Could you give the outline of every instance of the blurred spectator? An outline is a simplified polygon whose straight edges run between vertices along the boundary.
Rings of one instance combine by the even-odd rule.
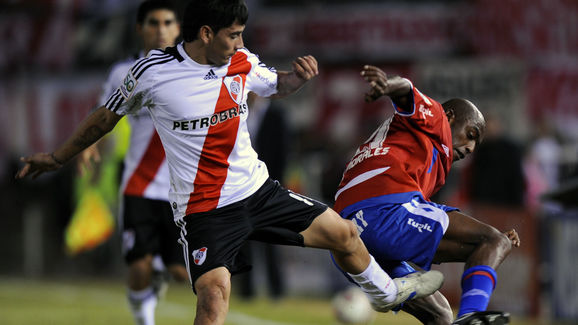
[[[556,189],[559,185],[560,164],[561,152],[562,151],[560,143],[552,127],[549,123],[542,119],[537,124],[535,129],[536,133],[535,138],[530,145],[528,151],[524,164],[524,171],[528,180],[527,199],[528,205],[533,208],[537,208],[541,207],[540,200],[540,196],[548,191]]]
[[[516,207],[520,207],[524,204],[525,182],[522,166],[522,151],[520,146],[505,135],[501,121],[498,117],[488,114],[486,121],[486,136],[475,153],[471,165],[471,185],[469,189],[472,202],[484,203]]]

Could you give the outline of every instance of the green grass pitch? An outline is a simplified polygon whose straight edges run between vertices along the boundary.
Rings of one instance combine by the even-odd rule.
[[[88,280],[44,280],[40,281],[9,278],[0,278],[0,325],[68,325],[133,324],[125,298],[124,284],[120,281]],[[329,299],[301,297],[290,297],[275,302],[264,298],[246,301],[233,297],[231,302],[230,309],[226,324],[245,325],[298,325],[302,324],[319,325],[336,325],[331,309]],[[186,284],[171,283],[166,296],[158,305],[156,320],[157,325],[191,324],[194,316],[195,296]],[[397,314],[378,314],[372,325],[387,324],[420,324],[415,319],[403,313]],[[532,325],[553,324],[550,322],[542,322],[513,317],[512,325],[528,324]]]

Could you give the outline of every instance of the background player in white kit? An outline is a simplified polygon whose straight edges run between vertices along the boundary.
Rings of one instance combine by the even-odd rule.
[[[155,310],[159,297],[160,283],[153,283],[153,271],[157,272],[166,267],[175,280],[184,281],[189,277],[183,263],[182,249],[178,243],[179,232],[174,226],[172,211],[168,201],[169,183],[169,173],[163,148],[149,113],[146,109],[140,109],[128,117],[131,129],[129,146],[125,156],[121,187],[122,199],[120,221],[122,228],[123,255],[128,266],[127,286],[128,290],[127,295],[131,311],[137,324],[153,325]],[[150,50],[174,46],[180,30],[175,8],[171,2],[163,0],[147,0],[140,4],[137,13],[137,33],[143,44],[143,51],[126,60],[114,64],[103,87],[103,92],[98,105],[104,105],[110,96],[121,84],[128,71],[137,59],[144,57]],[[82,155],[91,151],[85,150]],[[162,275],[156,280],[162,280]]]
[[[19,179],[28,175],[35,177],[43,172],[56,169],[111,130],[122,116],[144,107],[149,110],[164,147],[170,171],[171,187],[170,198],[176,223],[181,229],[181,240],[192,286],[198,297],[195,324],[223,324],[227,315],[231,286],[231,274],[242,271],[245,264],[236,256],[242,244],[248,239],[269,240],[276,237],[279,243],[330,249],[338,265],[349,274],[369,296],[375,310],[387,311],[405,300],[430,295],[442,285],[443,277],[440,272],[431,271],[393,280],[380,268],[362,243],[352,222],[340,218],[338,214],[321,203],[287,190],[269,178],[266,166],[260,161],[251,146],[247,129],[247,92],[252,91],[261,96],[286,96],[295,92],[318,73],[316,60],[311,56],[298,57],[293,63],[293,70],[277,72],[261,63],[256,56],[244,48],[242,33],[249,15],[243,0],[192,0],[186,9],[183,22],[184,42],[172,48],[151,51],[147,58],[137,61],[119,87],[106,104],[85,119],[71,137],[53,153],[39,153],[21,160],[27,164],[16,174]],[[276,236],[262,236],[270,233],[283,234]]]

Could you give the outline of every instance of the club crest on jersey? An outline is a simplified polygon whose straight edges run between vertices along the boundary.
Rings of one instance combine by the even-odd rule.
[[[243,81],[240,75],[234,75],[236,76],[226,77],[224,78],[224,82],[231,97],[235,103],[240,104],[242,104],[241,103],[243,99]]]
[[[120,87],[121,92],[123,97],[127,100],[132,94],[135,89],[138,82],[134,77],[131,71],[130,70],[124,79]]]
[[[204,262],[206,258],[207,251],[207,247],[202,247],[202,248],[195,250],[192,253],[193,258],[196,265],[202,265]]]

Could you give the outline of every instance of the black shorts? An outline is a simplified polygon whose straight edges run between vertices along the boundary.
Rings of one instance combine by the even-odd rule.
[[[181,227],[181,241],[185,254],[185,262],[189,271],[194,290],[194,283],[203,274],[215,268],[224,266],[233,274],[248,270],[250,266],[238,252],[245,241],[251,239],[279,244],[303,246],[303,238],[299,233],[308,228],[315,218],[324,212],[328,208],[325,204],[301,195],[292,192],[284,188],[276,181],[269,179],[258,191],[246,199],[211,211],[191,214],[186,216],[181,220],[177,220],[177,224]]]
[[[155,255],[159,254],[166,265],[179,264],[184,265],[182,248],[178,243],[180,235],[180,229],[175,225],[172,210],[169,203],[166,201],[148,199],[140,197],[123,195],[123,223],[122,246],[123,253],[125,260],[128,264],[143,257],[148,254]]]

